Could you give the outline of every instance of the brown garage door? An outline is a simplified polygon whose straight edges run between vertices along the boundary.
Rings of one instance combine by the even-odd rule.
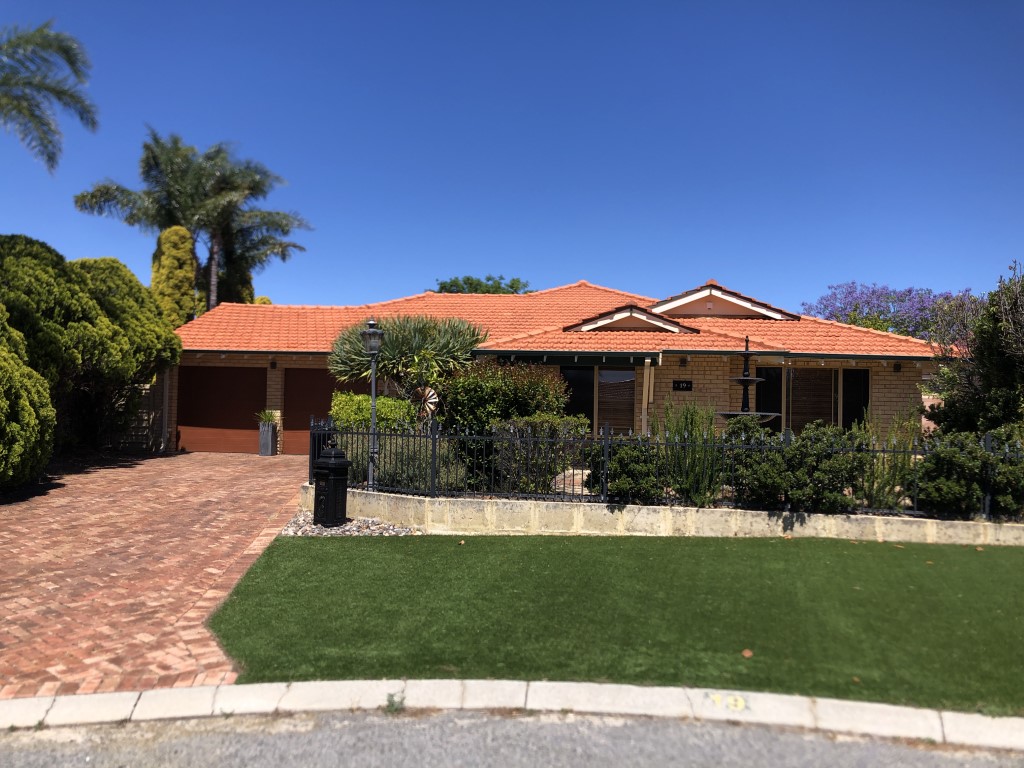
[[[287,368],[284,372],[283,453],[307,455],[309,447],[309,424],[311,415],[320,418],[328,416],[332,393],[337,390],[369,393],[368,384],[361,382],[353,384],[341,384],[327,369]]]
[[[179,369],[178,392],[178,447],[185,450],[198,451],[258,453],[258,426],[254,414],[266,407],[266,368],[228,368],[183,366]]]

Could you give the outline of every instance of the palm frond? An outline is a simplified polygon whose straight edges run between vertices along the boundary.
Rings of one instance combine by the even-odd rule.
[[[53,171],[59,161],[62,145],[62,135],[56,119],[56,107],[71,112],[87,130],[95,130],[98,124],[96,107],[85,96],[81,89],[85,84],[90,66],[88,58],[75,37],[52,30],[52,21],[35,29],[25,30],[12,26],[0,33],[0,123],[12,129],[26,147],[44,162],[49,171]]]

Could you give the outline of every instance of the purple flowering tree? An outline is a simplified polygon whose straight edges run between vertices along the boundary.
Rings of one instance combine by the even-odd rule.
[[[930,339],[935,325],[936,315],[944,302],[953,298],[954,294],[948,292],[936,293],[930,289],[918,288],[895,289],[885,285],[869,284],[850,282],[828,286],[830,291],[813,303],[802,303],[803,313],[822,318],[923,339]]]

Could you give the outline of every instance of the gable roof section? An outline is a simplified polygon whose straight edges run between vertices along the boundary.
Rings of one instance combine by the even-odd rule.
[[[797,319],[798,316],[719,285],[716,280],[709,280],[702,286],[655,303],[650,309],[655,313],[682,317],[701,316],[765,317],[774,320]]]
[[[680,333],[697,333],[694,329],[684,326],[670,318],[663,317],[635,304],[618,307],[564,328],[565,331],[578,331],[582,332],[599,331],[622,331],[626,330]]]

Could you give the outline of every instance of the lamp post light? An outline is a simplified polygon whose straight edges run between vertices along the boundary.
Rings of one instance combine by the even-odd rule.
[[[371,404],[370,445],[368,475],[368,490],[375,490],[375,469],[378,451],[376,420],[376,376],[377,358],[381,345],[384,332],[378,328],[376,323],[372,318],[367,321],[367,328],[360,332],[365,352],[369,355],[371,364]]]

